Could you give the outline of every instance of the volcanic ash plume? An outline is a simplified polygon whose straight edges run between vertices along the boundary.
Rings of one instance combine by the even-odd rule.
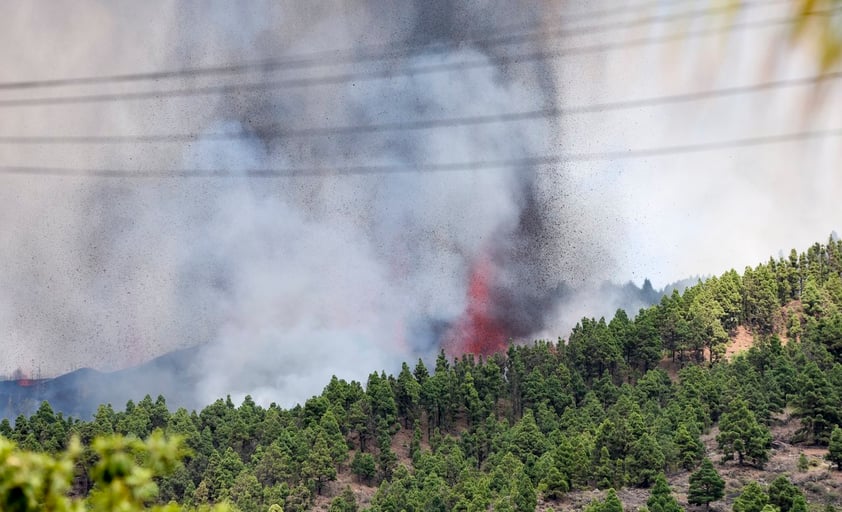
[[[435,354],[441,347],[453,355],[502,351],[511,338],[522,339],[545,328],[558,282],[578,272],[592,274],[560,250],[562,241],[579,238],[565,220],[565,205],[555,201],[563,184],[559,170],[524,167],[436,173],[412,169],[417,164],[519,159],[548,152],[558,134],[551,121],[345,135],[301,142],[261,138],[261,123],[288,123],[292,126],[347,125],[406,122],[423,118],[462,117],[553,107],[558,95],[551,68],[542,63],[506,67],[495,63],[501,52],[527,52],[543,45],[538,41],[515,48],[491,49],[458,41],[492,36],[494,25],[510,23],[505,14],[477,3],[467,10],[444,2],[415,2],[410,20],[403,13],[365,20],[383,33],[405,37],[415,42],[402,58],[387,64],[392,70],[464,62],[487,63],[453,73],[428,73],[326,87],[222,105],[220,115],[254,131],[254,140],[241,145],[204,142],[188,156],[187,167],[222,162],[255,162],[265,168],[324,167],[324,175],[265,182],[247,181],[219,190],[197,259],[211,258],[218,280],[225,282],[218,333],[204,357],[208,368],[201,392],[209,399],[227,392],[251,393],[260,400],[289,402],[319,391],[331,374],[360,379],[376,368],[395,368],[400,361]],[[351,175],[330,168],[369,164],[403,166],[407,170],[374,175]],[[540,22],[541,10],[518,5],[523,21]],[[333,41],[336,47],[368,44],[382,34],[369,34],[370,42],[352,38]],[[296,48],[318,45],[306,29],[294,39]],[[270,34],[261,34],[261,52],[273,47]],[[383,6],[370,4],[373,13]]]
[[[76,308],[73,325],[98,325],[98,329],[61,330],[65,317],[52,319],[55,329],[38,338],[57,348],[70,339],[85,340],[87,353],[109,354],[111,367],[129,364],[119,347],[146,347],[148,357],[191,344],[206,344],[199,358],[198,402],[250,394],[263,403],[292,404],[320,391],[331,375],[360,380],[376,369],[396,370],[400,361],[432,356],[443,348],[450,354],[503,350],[510,338],[521,340],[559,328],[560,283],[602,280],[611,273],[609,247],[588,229],[589,207],[569,195],[563,168],[518,166],[435,172],[416,169],[417,165],[521,159],[558,152],[564,137],[555,119],[404,130],[356,131],[309,137],[275,137],[277,130],[404,123],[555,108],[562,93],[551,61],[515,62],[504,57],[551,49],[537,35],[512,46],[482,43],[507,31],[540,30],[544,20],[564,21],[555,3],[418,1],[394,3],[372,0],[344,10],[331,2],[171,4],[169,29],[156,35],[170,44],[169,67],[187,67],[253,60],[343,48],[358,56],[403,49],[403,54],[383,62],[360,59],[305,69],[270,70],[239,76],[190,78],[187,87],[367,72],[381,78],[320,82],[312,86],[121,105],[122,117],[109,110],[89,118],[92,131],[102,119],[138,119],[134,125],[110,127],[117,133],[151,131],[246,132],[248,136],[229,142],[207,136],[187,145],[171,144],[155,150],[105,148],[99,163],[116,167],[214,169],[243,174],[235,178],[90,181],[64,185],[70,218],[88,219],[92,205],[101,225],[78,221],[80,233],[63,232],[54,260],[77,270],[53,275]],[[249,169],[322,169],[302,176],[267,178],[247,176]],[[389,166],[393,171],[371,174],[347,173],[349,166]],[[38,306],[33,302],[2,309],[0,319]],[[134,311],[133,320],[113,329],[119,311]],[[455,66],[447,72],[403,72],[438,65]],[[53,348],[37,356],[46,360],[71,351]],[[115,6],[111,25],[130,24]],[[132,21],[153,14],[138,3]],[[113,69],[126,55],[117,55],[101,69]]]

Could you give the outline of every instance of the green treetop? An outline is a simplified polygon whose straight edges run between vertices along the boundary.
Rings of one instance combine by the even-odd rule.
[[[725,483],[718,473],[709,459],[705,458],[702,463],[698,471],[690,475],[689,484],[688,503],[696,505],[705,505],[709,510],[709,504],[722,498],[724,494]]]

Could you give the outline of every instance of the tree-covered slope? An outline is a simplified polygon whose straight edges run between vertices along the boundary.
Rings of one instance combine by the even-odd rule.
[[[292,409],[222,399],[198,412],[168,410],[164,397],[128,403],[123,410],[101,405],[92,421],[80,421],[57,414],[45,403],[33,416],[0,423],[0,432],[26,449],[58,453],[77,434],[86,448],[79,458],[72,492],[83,496],[97,489],[89,477],[98,457],[91,447],[94,438],[115,433],[146,439],[156,429],[183,437],[191,452],[171,475],[158,478],[158,503],[173,501],[191,506],[228,501],[243,511],[264,511],[277,504],[287,512],[323,507],[338,511],[366,508],[374,511],[587,509],[601,511],[644,506],[653,511],[712,504],[716,509],[798,511],[808,506],[839,506],[842,475],[838,470],[842,432],[842,243],[832,240],[801,253],[714,278],[667,297],[631,318],[620,310],[613,319],[583,319],[567,341],[540,341],[483,359],[468,355],[451,361],[442,354],[430,368],[421,361],[405,365],[396,376],[373,371],[365,384],[333,378],[319,395]],[[731,335],[739,328],[750,330],[757,342],[744,353],[723,357]]]

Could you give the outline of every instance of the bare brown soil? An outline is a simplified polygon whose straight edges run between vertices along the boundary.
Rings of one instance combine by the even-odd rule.
[[[754,343],[754,336],[745,326],[739,326],[729,340],[726,346],[725,358],[730,359],[736,355],[749,349]],[[678,371],[688,364],[692,364],[691,361],[674,360],[668,355],[659,362],[658,367],[666,371],[672,381],[678,381]],[[706,361],[710,361],[710,350],[706,347],[703,352],[703,356]]]
[[[738,326],[726,348],[725,357],[730,360],[735,355],[748,350],[754,343],[754,336],[743,326]]]

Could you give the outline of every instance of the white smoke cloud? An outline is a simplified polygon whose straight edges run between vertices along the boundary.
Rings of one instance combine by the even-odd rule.
[[[516,170],[427,173],[411,170],[413,162],[445,162],[518,157],[530,134],[497,127],[484,133],[464,129],[402,134],[368,150],[377,163],[407,165],[406,172],[371,176],[343,175],[341,170],[321,178],[305,177],[263,182],[236,179],[220,189],[187,266],[193,268],[219,261],[226,285],[217,305],[220,322],[203,357],[206,370],[198,391],[203,402],[231,392],[239,397],[249,393],[261,402],[295,403],[321,390],[332,374],[363,381],[369,372],[382,368],[396,369],[401,361],[434,354],[437,340],[417,326],[431,320],[452,320],[464,310],[466,277],[470,260],[516,228],[520,211],[517,183],[523,179]],[[416,105],[437,108],[456,116],[529,104],[529,91],[511,91],[500,81],[493,66],[453,83],[436,76],[419,77],[408,83],[410,93],[390,104],[392,116],[399,117]],[[294,168],[297,162],[264,148],[257,140],[244,143],[201,142],[186,159],[186,168],[219,168],[236,171],[267,167]],[[352,88],[344,100],[353,114],[341,121],[346,124],[375,116],[383,105],[371,99],[395,92],[392,84],[376,84],[368,88]],[[412,58],[408,65],[423,65],[433,61],[482,58],[475,51],[454,55]],[[328,153],[347,147],[350,141],[337,141],[325,148]],[[460,101],[476,91],[484,91],[484,96],[471,103]],[[332,103],[330,94],[319,97]]]
[[[466,279],[473,258],[492,247],[505,255],[500,281],[515,293],[511,315],[521,323],[536,324],[534,335],[562,336],[581,315],[610,315],[618,306],[639,306],[594,285],[606,279],[657,277],[657,284],[762,260],[781,246],[801,245],[825,235],[839,216],[838,175],[830,171],[839,146],[823,146],[811,157],[783,151],[736,159],[729,156],[568,165],[560,168],[343,176],[329,169],[362,164],[403,165],[517,158],[536,155],[678,144],[699,137],[726,138],[754,125],[759,111],[733,102],[575,116],[554,120],[378,134],[355,134],[279,141],[260,137],[265,129],[370,124],[532,110],[559,104],[583,104],[672,93],[696,87],[699,71],[687,63],[673,71],[677,46],[667,46],[663,54],[644,49],[525,64],[227,96],[12,109],[0,112],[0,133],[20,135],[253,132],[253,138],[229,142],[202,140],[189,144],[107,146],[0,146],[0,164],[132,169],[212,168],[241,172],[256,168],[321,167],[326,175],[283,179],[95,179],[0,176],[0,370],[53,375],[78,367],[119,368],[179,348],[206,343],[200,362],[199,401],[208,401],[227,393],[290,405],[320,390],[331,374],[360,380],[372,371],[436,350],[436,322],[450,323],[465,309]],[[139,2],[128,4],[31,2],[0,6],[0,32],[16,45],[0,45],[5,77],[28,79],[110,74],[207,65],[415,39],[422,42],[474,34],[496,35],[498,26],[541,21],[558,23],[567,8],[590,9],[549,2],[385,2],[374,0],[349,7],[333,2]],[[443,53],[413,53],[386,65],[358,64],[265,74],[161,81],[139,85],[81,86],[55,91],[6,91],[3,98],[185,87],[487,59],[490,64],[506,49],[465,46]],[[732,67],[746,83],[759,79],[745,63],[754,52],[727,52],[729,59],[708,85],[729,85]],[[583,35],[567,42],[522,44],[514,53],[611,40],[612,35]],[[780,109],[764,109],[761,124],[784,125],[800,104],[782,100]],[[545,301],[559,281],[576,287],[560,304]],[[539,232],[526,236],[527,212],[540,218]],[[831,127],[837,108],[818,113],[818,125]],[[755,48],[774,35],[741,42]],[[723,129],[721,119],[738,119]]]

